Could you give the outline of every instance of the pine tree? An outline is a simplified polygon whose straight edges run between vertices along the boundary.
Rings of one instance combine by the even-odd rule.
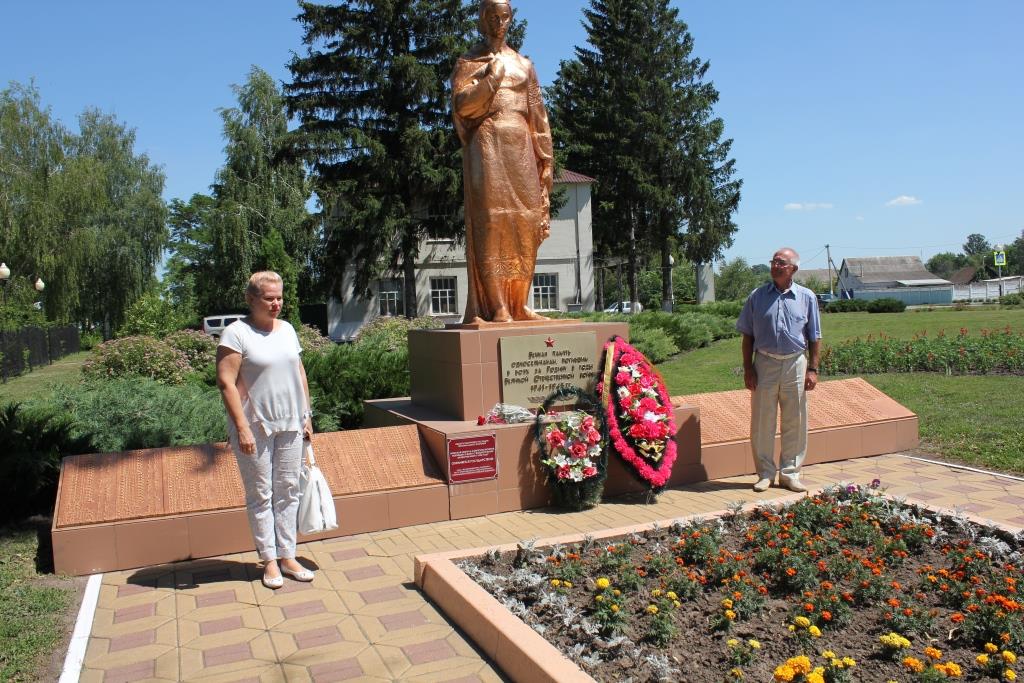
[[[718,252],[730,242],[735,227],[728,219],[739,200],[739,181],[733,180],[733,162],[727,158],[731,141],[720,141],[725,124],[711,116],[718,92],[704,80],[709,65],[692,55],[694,39],[667,0],[593,0],[584,13],[589,47],[576,47],[576,59],[562,63],[555,85],[550,90],[555,136],[567,165],[595,177],[595,242],[602,257],[628,253],[630,297],[635,301],[638,296],[636,276],[640,255],[651,248],[660,252],[662,273],[668,273],[673,245],[678,242],[689,259],[696,261],[703,252]],[[663,301],[671,301],[669,279],[663,276]]]
[[[472,11],[459,0],[343,0],[333,7],[301,1],[298,21],[303,25],[306,55],[294,57],[289,66],[294,81],[284,86],[288,112],[299,119],[299,127],[289,135],[288,155],[308,162],[323,209],[325,229],[325,272],[336,295],[344,296],[340,286],[346,269],[353,270],[356,293],[365,293],[374,279],[401,266],[405,282],[405,311],[410,317],[416,312],[415,261],[420,241],[425,235],[452,236],[461,229],[461,168],[458,143],[450,119],[447,80],[473,26]]]

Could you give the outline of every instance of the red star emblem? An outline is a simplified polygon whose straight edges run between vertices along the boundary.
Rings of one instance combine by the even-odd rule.
[[[555,340],[549,336],[545,341],[546,346],[549,347],[553,347],[555,344]]]

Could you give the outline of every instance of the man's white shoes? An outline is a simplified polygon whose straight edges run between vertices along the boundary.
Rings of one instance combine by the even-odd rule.
[[[762,492],[767,491],[771,484],[771,480],[768,478],[760,478],[753,486],[753,490],[756,492]]]

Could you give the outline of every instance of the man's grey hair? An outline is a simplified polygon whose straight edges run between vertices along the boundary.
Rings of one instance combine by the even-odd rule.
[[[799,268],[800,264],[800,257],[798,252],[794,249],[790,247],[782,247],[776,251],[776,253],[784,251],[788,251],[792,254],[792,258],[790,260],[793,265]]]

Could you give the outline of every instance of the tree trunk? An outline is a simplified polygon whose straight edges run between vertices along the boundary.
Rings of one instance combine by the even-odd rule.
[[[598,266],[596,270],[598,279],[595,300],[596,304],[595,309],[597,311],[603,311],[606,305],[605,302],[604,292],[605,280],[605,266]]]
[[[635,314],[638,309],[637,257],[636,246],[636,234],[635,215],[632,208],[630,210],[630,242],[629,249],[628,280],[630,299],[631,302],[630,313]]]
[[[671,313],[673,309],[672,267],[671,256],[671,245],[667,240],[662,244],[661,251],[662,279],[662,310]]]

